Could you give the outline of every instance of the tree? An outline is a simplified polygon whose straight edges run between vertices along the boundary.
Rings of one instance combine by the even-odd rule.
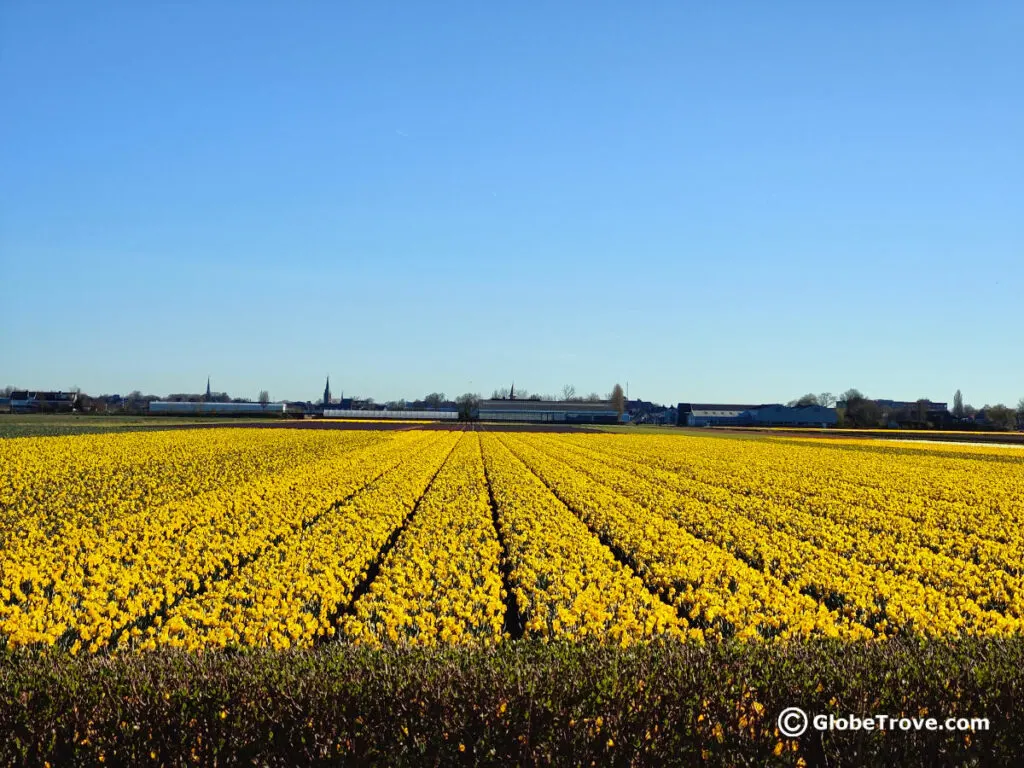
[[[822,392],[817,397],[817,404],[826,408],[833,408],[836,403],[836,397],[830,392]]]
[[[506,388],[497,388],[492,392],[491,399],[508,399],[510,392],[509,388],[505,387]]]
[[[994,406],[986,406],[985,410],[985,414],[988,421],[998,428],[1005,430],[1013,430],[1016,424],[1016,412],[1003,404],[998,404]]]
[[[851,388],[842,394],[840,399],[848,404],[851,400],[860,400],[865,399],[863,395],[857,388]]]
[[[267,390],[260,390],[258,397],[258,401],[261,405],[265,405],[269,404],[270,400],[269,394]]]
[[[815,394],[808,393],[796,400],[790,401],[788,404],[789,407],[804,407],[819,404],[818,398]]]
[[[1018,403],[1016,413],[1019,426],[1024,427],[1024,398],[1021,398]]]
[[[844,423],[856,427],[866,427],[871,428],[879,426],[882,416],[882,411],[878,404],[866,398],[856,389],[851,389],[844,393],[843,398],[846,404]]]
[[[424,400],[425,405],[429,408],[439,408],[446,400],[445,394],[441,392],[432,392],[425,397]]]
[[[930,401],[924,398],[916,400],[915,415],[915,420],[922,425],[926,425],[928,420],[927,418]]]
[[[464,393],[456,398],[456,403],[458,407],[459,420],[469,420],[473,418],[480,401],[480,395],[475,393]]]
[[[952,414],[955,418],[959,419],[963,418],[965,414],[963,398],[960,388],[954,393]]]
[[[567,384],[562,387],[561,393],[561,397],[563,401],[570,401],[574,398],[576,394],[576,390],[574,386],[575,385]]]
[[[973,419],[977,415],[978,409],[968,404],[964,406],[964,417]]]
[[[616,383],[612,391],[610,399],[613,407],[615,408],[620,418],[625,410],[625,397],[623,389],[620,384]]]

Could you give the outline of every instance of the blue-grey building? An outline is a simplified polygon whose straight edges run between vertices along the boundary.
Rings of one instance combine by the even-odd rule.
[[[619,413],[610,401],[591,402],[526,400],[511,399],[481,400],[478,410],[478,418],[482,421],[541,422],[575,424],[614,424],[619,422]]]
[[[790,407],[779,404],[745,405],[741,404],[706,404],[680,403],[677,410],[677,423],[681,426],[699,427],[756,426],[791,426],[824,427],[836,426],[838,422],[836,409],[814,405],[802,407]]]
[[[731,404],[711,404],[679,403],[677,410],[677,425],[682,426],[698,427],[719,426],[741,426],[740,415],[759,406],[753,405]]]
[[[779,404],[772,404],[759,406],[739,414],[739,424],[747,426],[831,427],[837,426],[838,421],[836,408],[828,408],[817,405],[810,405],[798,407],[790,407]]]

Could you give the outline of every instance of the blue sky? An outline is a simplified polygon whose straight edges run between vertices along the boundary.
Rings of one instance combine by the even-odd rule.
[[[502,7],[493,3],[187,3],[34,3],[7,1],[0,12],[0,385],[161,394],[200,390],[207,379],[236,396],[314,399],[329,371],[334,391],[379,399],[490,390],[514,380],[529,391],[554,392],[566,383],[603,393],[628,380],[631,395],[659,401],[774,401],[856,386],[873,397],[950,399],[957,386],[974,406],[1024,398],[1024,88],[1024,7],[1019,3],[568,3]]]

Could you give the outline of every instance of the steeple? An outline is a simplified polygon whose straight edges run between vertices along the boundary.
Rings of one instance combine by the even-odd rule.
[[[206,401],[210,401],[211,397],[210,377],[208,375],[208,379],[206,387],[205,397]]]
[[[514,386],[514,380],[510,389],[510,394],[509,398],[510,400],[514,400],[515,399]]]
[[[326,381],[323,399],[324,406],[329,406],[331,403],[331,395],[329,381],[329,376],[328,374]]]

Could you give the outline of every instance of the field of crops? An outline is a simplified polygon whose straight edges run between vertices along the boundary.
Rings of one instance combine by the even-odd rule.
[[[894,445],[866,440],[759,439],[649,435],[209,429],[0,440],[0,642],[8,646],[56,645],[77,654],[158,648],[309,647],[338,641],[368,646],[494,645],[519,638],[596,638],[623,646],[651,637],[767,641],[818,636],[845,639],[1019,634],[1024,616],[1024,452],[1010,448]]]

